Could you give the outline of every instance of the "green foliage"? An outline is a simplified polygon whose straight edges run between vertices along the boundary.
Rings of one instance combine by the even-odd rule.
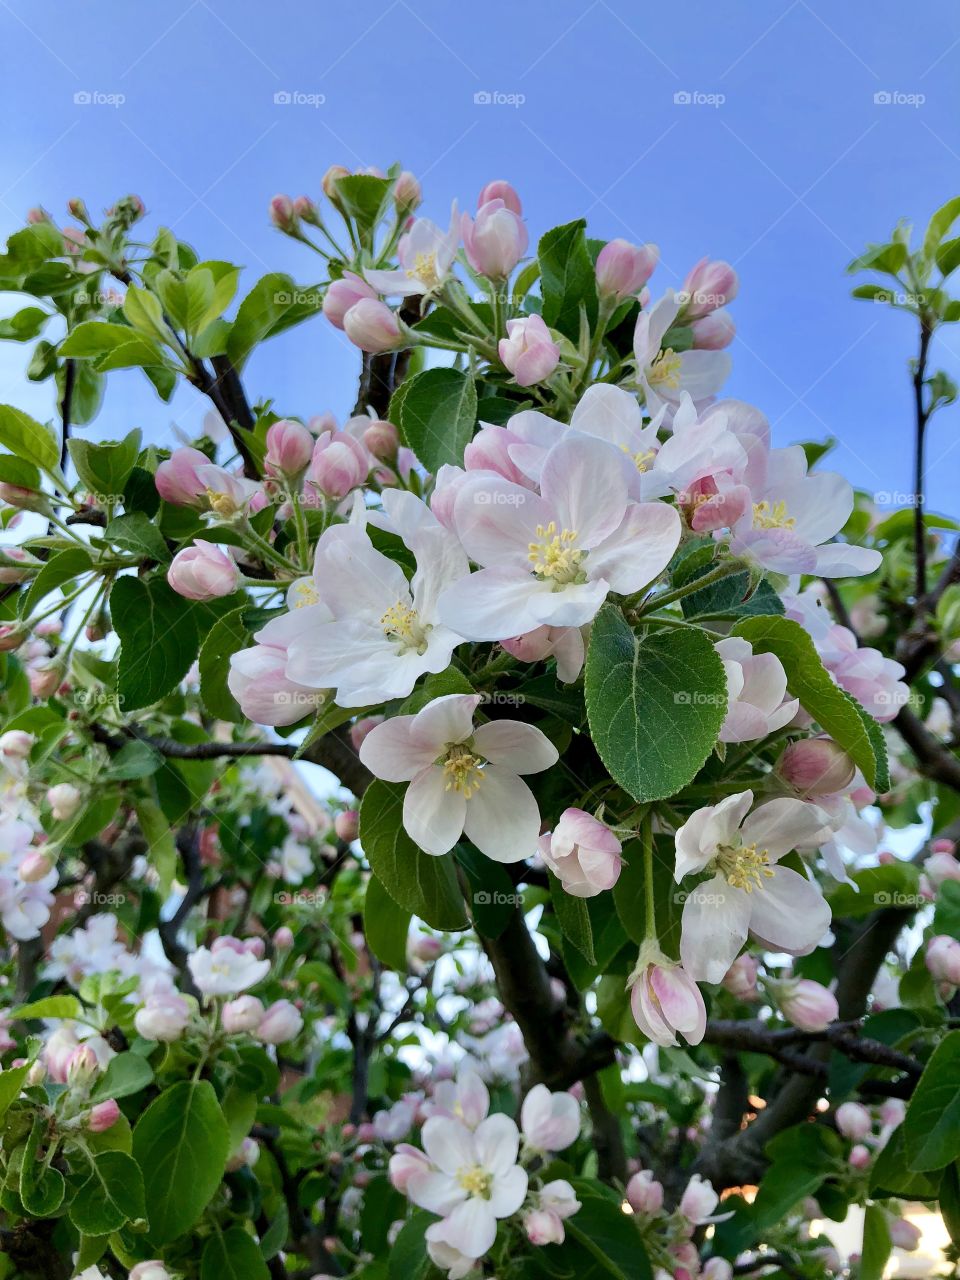
[[[390,414],[404,441],[429,470],[434,473],[444,464],[462,465],[465,445],[470,441],[477,418],[477,395],[473,378],[467,373],[448,368],[436,368],[423,371],[402,384],[391,405]]]

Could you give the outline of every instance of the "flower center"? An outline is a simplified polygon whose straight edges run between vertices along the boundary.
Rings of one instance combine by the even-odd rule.
[[[552,521],[546,526],[538,525],[536,531],[539,542],[530,542],[528,558],[536,575],[543,579],[552,579],[558,586],[586,580],[581,566],[586,553],[576,547],[577,532],[565,528],[558,532],[556,522]]]
[[[658,354],[648,372],[648,381],[655,386],[663,385],[671,389],[678,389],[680,385],[680,374],[682,366],[681,356],[671,348],[667,348]]]
[[[445,790],[461,791],[468,801],[478,789],[482,780],[482,758],[474,754],[464,744],[455,744],[449,748],[443,763],[443,770],[446,781]]]
[[[426,651],[428,634],[431,628],[423,624],[416,609],[399,600],[381,616],[380,624],[386,637],[397,644],[402,654],[414,650],[420,655]]]
[[[217,492],[207,488],[206,492],[208,501],[213,512],[224,519],[230,519],[239,514],[241,509],[232,496],[226,492]]]
[[[314,583],[306,579],[302,579],[293,585],[292,593],[295,599],[295,609],[313,605],[319,602],[319,596]]]
[[[773,529],[777,528],[794,529],[796,524],[796,519],[788,515],[785,501],[781,500],[771,505],[767,500],[753,504],[753,529]]]
[[[492,1175],[480,1166],[468,1166],[459,1170],[457,1174],[457,1183],[472,1196],[488,1199],[492,1180]]]
[[[749,845],[729,846],[720,849],[716,858],[716,864],[731,886],[741,889],[749,894],[756,888],[762,888],[764,878],[771,878],[775,872],[769,867],[769,855],[766,849],[758,850],[755,842]]]
[[[429,290],[434,289],[440,282],[440,277],[437,268],[437,256],[435,251],[427,252],[420,252],[415,255],[413,266],[406,271],[407,278],[416,279],[427,285]]]
[[[621,450],[629,456],[633,462],[638,472],[643,473],[649,471],[649,464],[656,456],[656,451],[650,450],[633,452],[627,445],[620,445]]]

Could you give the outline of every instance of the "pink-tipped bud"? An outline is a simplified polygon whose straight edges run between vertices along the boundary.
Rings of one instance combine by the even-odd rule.
[[[320,436],[314,444],[308,475],[309,481],[319,492],[329,498],[340,500],[365,482],[369,469],[369,457],[361,444],[345,431],[329,431]]]
[[[359,832],[359,813],[355,810],[347,810],[337,814],[334,821],[334,826],[338,838],[346,842],[351,842],[357,839]]]
[[[747,952],[736,959],[722,980],[722,985],[729,993],[742,1000],[753,1001],[758,998],[758,989],[757,982],[759,963],[756,958]]]
[[[170,1274],[161,1260],[148,1260],[136,1264],[129,1274],[129,1280],[171,1280]]]
[[[79,809],[82,803],[82,794],[76,787],[68,783],[62,783],[49,788],[46,794],[46,798],[51,808],[53,818],[58,821],[69,820]]]
[[[296,477],[306,468],[310,461],[314,445],[314,438],[307,428],[297,422],[282,419],[269,426],[266,436],[265,468],[269,474],[277,476]]]
[[[505,280],[517,265],[528,247],[528,231],[520,216],[507,207],[502,200],[490,200],[479,208],[475,220],[465,213],[461,221],[461,231],[466,254],[472,268],[481,275],[494,280]]]
[[[9,625],[0,626],[0,652],[11,652],[20,647],[26,640],[29,633],[17,626]]]
[[[835,1119],[838,1130],[845,1137],[855,1142],[861,1142],[869,1136],[872,1130],[872,1121],[870,1113],[864,1106],[855,1102],[847,1102],[836,1108]]]
[[[120,1109],[116,1100],[110,1099],[94,1106],[89,1113],[87,1124],[88,1129],[94,1133],[103,1133],[112,1127],[120,1117]]]
[[[342,277],[331,282],[325,293],[322,306],[323,314],[336,328],[343,330],[345,314],[361,299],[377,300],[378,296],[375,290],[364,280],[354,272],[344,271]]]
[[[46,878],[53,868],[53,863],[48,855],[40,851],[36,851],[28,854],[20,864],[18,871],[19,877],[24,883],[36,883]]]
[[[706,1012],[703,998],[698,986],[681,965],[662,960],[644,963],[642,953],[630,980],[632,1014],[639,1028],[651,1041],[662,1046],[676,1045],[678,1031],[691,1045],[700,1043],[705,1032]]]
[[[653,1215],[659,1213],[663,1205],[664,1189],[661,1183],[655,1179],[653,1173],[648,1170],[641,1170],[632,1176],[626,1185],[626,1198],[636,1214]]]
[[[514,378],[518,385],[525,387],[544,380],[554,371],[560,360],[560,348],[551,338],[549,330],[540,316],[532,315],[522,319],[514,319],[507,322],[508,336],[498,342],[498,353],[501,361]]]
[[[947,935],[937,935],[928,940],[924,958],[927,969],[936,981],[948,983],[954,986],[960,985],[960,942]]]
[[[842,791],[850,785],[855,775],[855,764],[843,749],[829,737],[817,737],[792,743],[783,752],[776,768],[781,778],[799,795],[805,798],[822,795],[831,795]]]
[[[918,1249],[921,1239],[921,1232],[919,1228],[905,1218],[899,1217],[889,1221],[888,1225],[891,1241],[894,1246],[906,1252],[912,1252]]]
[[[819,983],[811,979],[788,979],[780,984],[770,984],[782,1013],[791,1024],[804,1031],[818,1032],[823,1030],[839,1017],[838,1003],[834,995]]]
[[[238,1034],[255,1031],[259,1027],[265,1012],[265,1008],[260,999],[248,993],[224,1004],[222,1011],[222,1025],[227,1034]]]
[[[955,855],[956,849],[956,845],[954,841],[950,839],[941,837],[933,840],[930,846],[931,852],[935,854],[944,854]]]
[[[0,482],[0,499],[8,505],[20,510],[39,511],[45,511],[49,505],[46,496],[43,492],[5,482]]]
[[[723,261],[714,261],[704,258],[688,274],[681,292],[687,299],[683,314],[688,322],[709,314],[726,305],[737,296],[739,284],[737,273],[730,264]]]
[[[289,1000],[279,1000],[268,1008],[256,1031],[256,1036],[261,1042],[274,1045],[283,1044],[295,1038],[300,1032],[303,1026],[303,1019],[298,1009]]]
[[[410,953],[413,958],[424,963],[433,963],[444,951],[442,940],[429,934],[421,934],[414,937],[409,946]]]
[[[851,1150],[848,1158],[848,1162],[851,1167],[858,1170],[866,1169],[870,1165],[871,1159],[871,1153],[865,1145],[857,1143]]]
[[[92,1048],[87,1045],[81,1045],[72,1051],[67,1061],[66,1072],[66,1082],[75,1087],[84,1087],[90,1083],[100,1070],[99,1062]]]
[[[175,556],[167,572],[167,581],[174,591],[188,599],[199,600],[209,600],[229,595],[236,590],[240,580],[240,571],[234,559],[218,546],[201,539],[196,539],[193,545],[182,550]]]
[[[58,691],[64,679],[65,669],[59,661],[37,664],[29,670],[28,678],[31,692],[35,698],[43,700],[50,698]]]
[[[704,1179],[699,1175],[693,1174],[680,1200],[679,1209],[682,1215],[695,1225],[703,1224],[714,1212],[719,1202],[719,1196],[710,1181]]]
[[[694,320],[691,326],[694,349],[709,350],[720,350],[727,347],[733,342],[736,331],[735,321],[728,311],[721,309],[708,315]]]
[[[651,276],[658,262],[659,250],[655,244],[636,246],[624,239],[615,239],[604,246],[598,256],[596,264],[596,277],[598,290],[601,296],[609,296],[621,300],[639,293]]]
[[[370,298],[362,298],[347,310],[343,318],[343,328],[351,342],[362,350],[374,354],[392,350],[401,345],[403,341],[398,320],[391,308],[381,301]]]
[[[927,877],[934,886],[938,888],[948,880],[956,881],[960,880],[960,864],[952,854],[946,853],[931,853],[923,864],[923,870]]]
[[[34,735],[22,730],[9,730],[0,736],[0,754],[11,759],[20,760],[27,759],[37,739]]]
[[[415,176],[410,171],[403,171],[398,177],[394,186],[393,199],[398,212],[402,216],[409,214],[416,210],[422,202],[422,192],[421,185]]]
[[[26,222],[30,225],[36,225],[53,222],[51,215],[41,206],[36,206],[29,209],[26,216]]]
[[[339,200],[336,184],[341,179],[350,176],[350,170],[344,166],[333,164],[326,170],[321,181],[321,187],[326,197],[335,203]]]
[[[384,420],[374,420],[363,432],[363,443],[373,456],[382,461],[390,461],[396,458],[400,443],[397,429],[391,422]]]
[[[522,207],[520,198],[513,186],[505,180],[493,180],[485,185],[478,196],[477,209],[481,208],[492,200],[502,200],[506,207],[519,217],[522,213]]]
[[[369,716],[361,719],[351,726],[349,732],[351,743],[355,751],[359,752],[363,742],[369,733],[379,724],[383,722],[383,716]]]
[[[280,951],[287,950],[293,947],[295,941],[293,932],[288,926],[281,926],[274,931],[273,940],[273,944],[276,950]]]
[[[300,195],[293,200],[293,211],[296,218],[311,225],[318,225],[320,221],[320,215],[318,206],[311,198],[305,195]]]
[[[272,224],[282,231],[288,234],[295,230],[298,222],[293,201],[288,195],[278,194],[271,199],[269,206],[269,217]]]

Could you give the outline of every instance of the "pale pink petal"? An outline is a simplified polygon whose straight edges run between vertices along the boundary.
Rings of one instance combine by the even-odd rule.
[[[474,742],[479,753],[493,764],[503,765],[516,773],[526,774],[539,772],[557,763],[558,751],[540,730],[522,722],[506,720],[498,720],[478,726],[474,734]]]
[[[765,878],[761,887],[750,895],[750,933],[773,950],[782,950],[794,955],[808,955],[823,938],[830,926],[831,912],[818,887],[803,876],[787,867],[775,866],[772,877]]]
[[[490,1116],[479,1124],[474,1135],[477,1163],[495,1175],[504,1173],[516,1163],[519,1147],[519,1132],[516,1124],[509,1116],[499,1113]]]
[[[467,806],[463,793],[455,789],[447,790],[447,778],[442,768],[432,766],[423,770],[410,784],[404,796],[403,811],[403,826],[409,836],[424,851],[435,856],[441,856],[451,850],[463,832]]]
[[[559,532],[565,528],[576,533],[576,545],[583,549],[595,548],[618,527],[624,514],[627,498],[627,487],[619,451],[601,440],[585,437],[568,437],[552,448],[545,461],[540,480],[542,497],[555,513]]]
[[[410,739],[424,749],[433,749],[434,758],[448,745],[465,741],[473,733],[473,715],[481,700],[481,694],[450,694],[435,699],[416,714],[410,727]]]
[[[376,725],[364,738],[359,751],[360,760],[375,776],[389,782],[409,781],[434,761],[435,753],[411,742],[410,731],[414,716],[397,716]]]
[[[757,896],[731,886],[722,875],[718,875],[690,891],[682,910],[681,960],[689,976],[696,981],[720,983],[746,940],[751,918],[751,900]]]
[[[630,505],[617,529],[588,555],[587,569],[590,576],[605,578],[612,590],[625,594],[633,593],[655,580],[668,565],[679,543],[682,529],[680,518],[675,508],[664,503],[654,502]]]
[[[530,857],[536,852],[540,826],[540,815],[536,801],[526,784],[514,773],[500,766],[489,765],[484,768],[479,787],[466,804],[464,831],[481,852],[497,862],[513,863]]]

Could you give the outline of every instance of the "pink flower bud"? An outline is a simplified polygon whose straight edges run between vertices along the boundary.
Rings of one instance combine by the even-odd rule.
[[[862,1144],[856,1144],[851,1150],[848,1158],[848,1162],[851,1167],[858,1170],[862,1170],[868,1167],[871,1161],[871,1154],[868,1148]]]
[[[626,1198],[636,1214],[653,1215],[659,1213],[663,1205],[664,1189],[661,1183],[655,1179],[653,1173],[648,1170],[641,1170],[632,1176],[626,1186]]]
[[[365,1144],[375,1141],[377,1137],[376,1128],[372,1123],[365,1122],[358,1125],[357,1136],[359,1142]],[[428,1164],[430,1163],[423,1157],[424,1161]],[[401,1150],[398,1146],[397,1151]]]
[[[282,419],[269,426],[266,435],[265,467],[269,475],[296,477],[306,468],[310,461],[314,445],[314,438],[307,428],[297,422]]]
[[[19,878],[25,883],[36,883],[46,878],[54,867],[49,855],[39,851],[29,853],[19,865]]]
[[[888,1224],[891,1241],[895,1247],[908,1252],[914,1252],[919,1246],[922,1232],[915,1225],[905,1218],[899,1217],[890,1220]]]
[[[359,751],[362,744],[368,734],[379,724],[383,722],[383,716],[371,716],[363,718],[350,727],[349,733],[352,745],[355,751]]]
[[[10,730],[0,735],[0,754],[10,759],[25,760],[29,755],[36,740],[35,736],[23,730]]]
[[[613,888],[620,875],[622,864],[620,841],[606,825],[583,810],[569,807],[563,812],[552,833],[541,836],[538,847],[541,858],[560,880],[565,892],[576,897],[591,897]]]
[[[359,832],[359,813],[355,810],[347,810],[337,814],[334,821],[334,828],[339,839],[349,843],[357,839]]]
[[[937,935],[928,940],[924,957],[926,966],[933,978],[939,982],[949,983],[955,986],[960,985],[960,942],[947,935]]]
[[[26,641],[28,634],[25,630],[18,626],[10,625],[2,625],[0,629],[0,652],[10,652],[16,650]]]
[[[726,305],[736,297],[739,285],[737,274],[731,265],[723,261],[714,261],[704,258],[690,271],[683,285],[682,294],[687,296],[688,300],[684,308],[684,317],[688,322],[708,314]]]
[[[855,1142],[860,1142],[869,1136],[872,1130],[872,1120],[869,1111],[859,1103],[853,1102],[846,1102],[836,1109],[835,1119],[838,1130],[845,1137]]]
[[[329,167],[324,174],[321,183],[322,190],[329,200],[335,201],[338,197],[336,183],[342,178],[350,176],[350,170],[344,166],[334,164]]]
[[[442,940],[429,934],[420,934],[411,941],[409,949],[412,957],[425,963],[433,963],[444,951]]]
[[[308,475],[310,484],[328,498],[340,500],[365,482],[369,470],[369,458],[362,445],[345,431],[329,431],[320,436],[315,443]]]
[[[65,671],[63,666],[59,661],[38,664],[29,670],[28,678],[31,691],[34,697],[38,699],[47,699],[53,696],[59,689],[64,677]]]
[[[812,1032],[822,1031],[839,1016],[838,1004],[834,995],[819,983],[810,979],[787,979],[781,984],[771,984],[781,1011],[790,1023],[802,1030]]]
[[[703,997],[696,983],[681,966],[665,960],[644,962],[644,951],[641,955],[629,981],[631,992],[631,1012],[639,1028],[651,1041],[664,1047],[676,1045],[678,1031],[691,1045],[700,1043],[705,1032],[706,1012]]]
[[[21,510],[42,511],[48,507],[48,500],[43,492],[4,482],[0,482],[0,500],[11,506]]]
[[[693,1174],[681,1198],[679,1209],[682,1215],[695,1225],[703,1224],[714,1212],[719,1202],[719,1197],[711,1182],[703,1179],[700,1175]]]
[[[229,1034],[237,1034],[256,1031],[264,1017],[265,1009],[261,1001],[253,995],[246,994],[224,1004],[222,1011],[222,1021],[224,1030]]]
[[[731,994],[742,1000],[752,1001],[758,999],[757,980],[759,964],[756,958],[748,953],[744,953],[734,961],[727,973],[722,980],[722,986]]]
[[[216,545],[197,538],[193,545],[178,552],[167,571],[167,582],[179,594],[192,600],[208,600],[229,595],[236,590],[240,579],[239,569],[233,558]]]
[[[931,842],[931,852],[935,854],[945,854],[954,855],[956,851],[956,846],[954,841],[950,839],[941,837],[936,839]]]
[[[398,177],[394,186],[393,197],[396,208],[402,216],[413,212],[422,203],[422,191],[420,183],[412,173],[405,170]]]
[[[520,386],[530,386],[547,378],[558,365],[560,358],[560,348],[552,339],[546,325],[540,316],[532,315],[522,319],[514,319],[507,322],[508,337],[501,339],[498,345],[498,352],[501,361]]]
[[[303,1026],[303,1019],[298,1009],[289,1000],[279,1000],[268,1008],[256,1032],[257,1039],[264,1043],[276,1045],[288,1042],[299,1034]]]
[[[184,447],[175,450],[168,459],[158,466],[155,477],[156,490],[165,501],[174,505],[201,507],[206,504],[206,486],[195,471],[198,466],[208,466],[211,460],[197,449]]]
[[[89,1113],[87,1124],[90,1131],[94,1133],[102,1133],[111,1128],[120,1117],[120,1109],[115,1099],[110,1099],[94,1106]]]
[[[391,422],[384,420],[373,420],[363,433],[363,443],[373,456],[382,461],[390,461],[396,458],[400,444],[398,430]]]
[[[479,209],[492,200],[501,199],[504,205],[515,214],[519,216],[523,213],[520,198],[511,184],[504,180],[493,180],[485,185],[478,198],[477,207]]]
[[[295,217],[311,225],[318,225],[320,221],[320,216],[317,204],[309,197],[304,194],[295,198],[293,202],[293,210]]]
[[[855,775],[855,764],[843,749],[828,737],[818,737],[793,742],[783,752],[776,767],[783,780],[803,798],[833,794],[843,791],[852,781]]]
[[[362,298],[348,309],[343,318],[343,328],[351,342],[362,350],[374,354],[389,351],[401,345],[403,341],[398,321],[392,309],[380,300],[369,298]]]
[[[481,275],[496,280],[505,280],[515,268],[528,247],[528,232],[521,218],[504,204],[503,200],[491,200],[480,207],[475,220],[465,213],[461,220],[461,232],[466,254],[471,266]]]
[[[598,290],[601,296],[609,296],[621,300],[639,293],[654,271],[659,257],[659,248],[650,243],[638,247],[623,239],[615,239],[604,246],[598,256],[596,264],[596,277]]]
[[[563,1222],[557,1214],[549,1210],[538,1209],[528,1212],[523,1219],[523,1228],[529,1242],[535,1246],[542,1246],[550,1244],[559,1244],[563,1242],[565,1237]]]
[[[93,1049],[87,1045],[80,1045],[71,1052],[67,1060],[66,1069],[66,1083],[76,1087],[83,1087],[89,1084],[100,1070],[100,1065]]]
[[[702,1280],[732,1280],[734,1273],[732,1264],[726,1259],[717,1256],[709,1259],[704,1266],[701,1274]]]
[[[129,1273],[129,1280],[171,1280],[170,1274],[161,1260],[148,1260],[136,1264]]]
[[[68,783],[62,783],[49,788],[46,794],[46,798],[51,808],[52,815],[56,821],[63,821],[70,819],[78,810],[82,803],[82,794],[77,788]]]
[[[338,329],[343,330],[345,314],[361,299],[377,300],[378,296],[375,290],[361,277],[350,271],[345,271],[340,279],[332,281],[325,293],[322,306],[323,314]]]
[[[923,864],[923,871],[934,886],[938,888],[945,882],[949,880],[956,881],[960,880],[960,863],[950,853],[931,853]]]
[[[293,947],[295,941],[293,932],[288,926],[281,926],[274,931],[273,942],[275,949],[279,951],[288,950]]]
[[[736,331],[735,322],[728,311],[721,309],[708,315],[694,320],[691,326],[694,349],[711,350],[720,350],[726,348],[733,342]]]
[[[271,199],[269,207],[269,215],[271,223],[280,230],[289,233],[298,225],[293,201],[288,195],[278,194]]]
[[[42,562],[21,547],[9,546],[0,549],[0,584],[10,584],[25,581],[41,568]]]
[[[881,1123],[885,1128],[892,1129],[898,1127],[903,1121],[906,1111],[906,1104],[902,1099],[896,1098],[884,1099],[879,1109],[879,1115]]]
[[[29,209],[26,216],[26,222],[30,225],[38,225],[44,223],[52,223],[53,220],[50,214],[41,206],[37,206]]]
[[[179,1039],[186,1028],[190,1015],[190,1006],[186,999],[174,993],[165,993],[150,997],[142,1008],[137,1011],[134,1020],[137,1033],[147,1040],[169,1043]]]

